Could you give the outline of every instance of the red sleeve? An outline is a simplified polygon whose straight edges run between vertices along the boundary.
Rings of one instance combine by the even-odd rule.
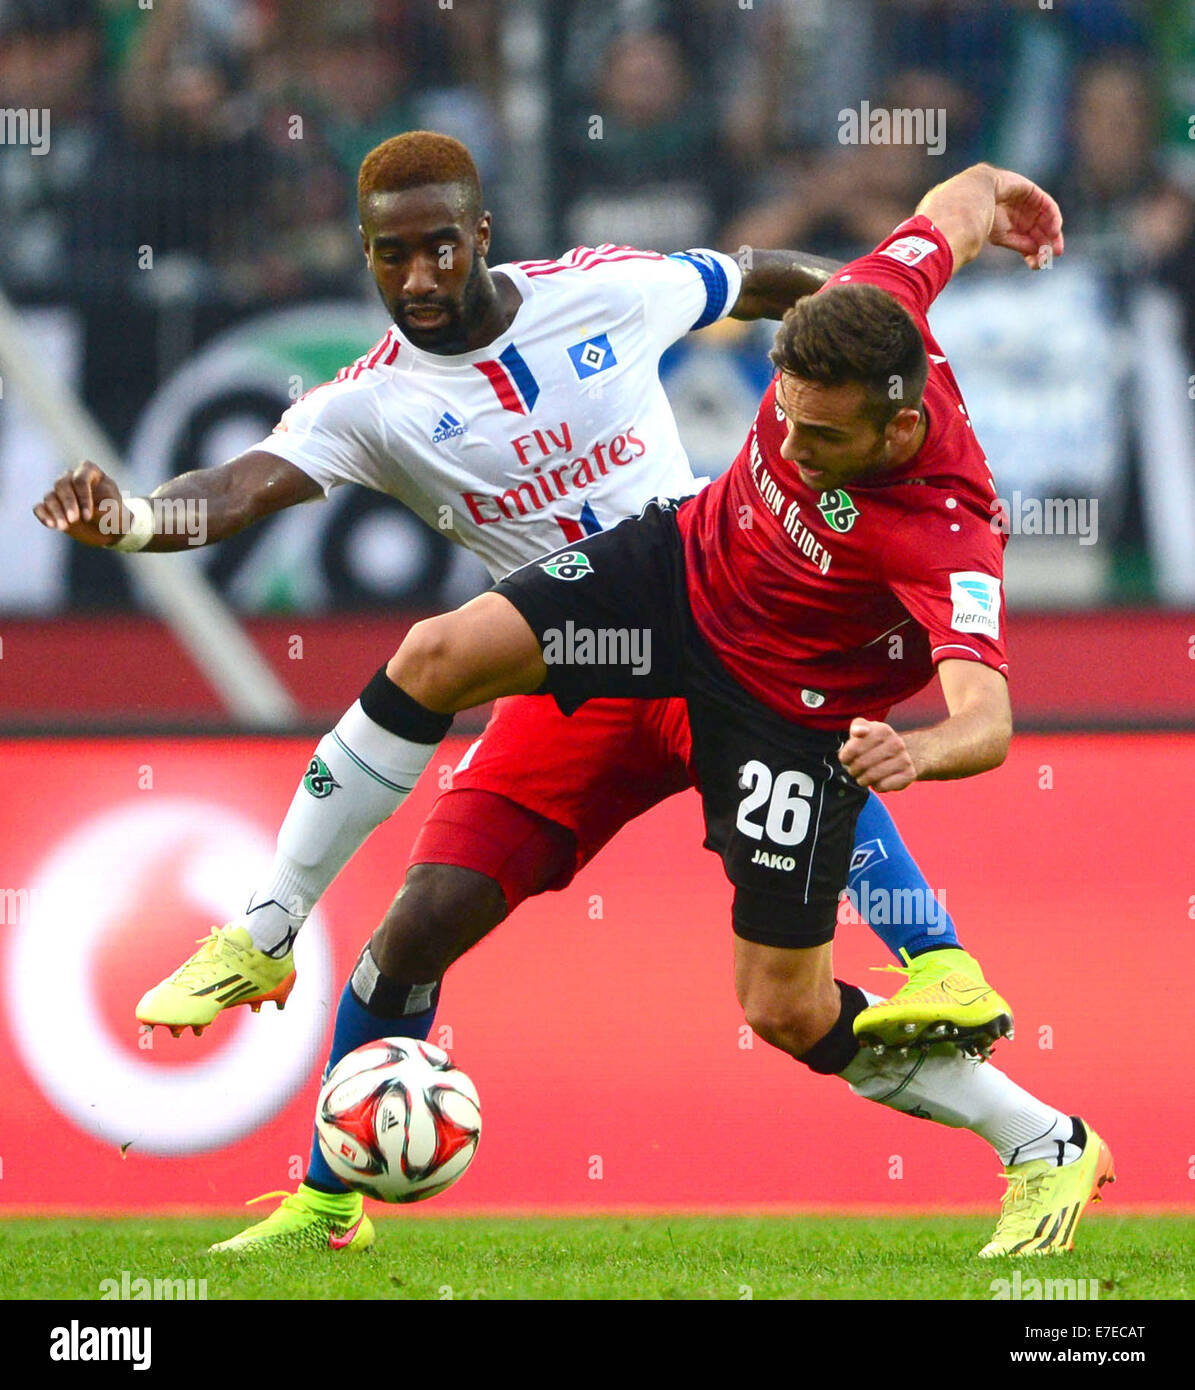
[[[990,515],[960,499],[951,511],[936,503],[912,513],[893,530],[884,552],[885,577],[894,594],[928,635],[933,664],[946,659],[974,660],[1007,674],[1003,577],[1003,538],[992,531]]]
[[[827,282],[827,286],[846,283],[870,283],[890,293],[920,321],[924,320],[933,301],[950,280],[954,266],[952,251],[944,236],[926,216],[918,215],[903,222],[871,253],[847,264]]]

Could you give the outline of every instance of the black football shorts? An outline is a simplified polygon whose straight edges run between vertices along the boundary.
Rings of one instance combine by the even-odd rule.
[[[591,697],[687,699],[695,764],[703,802],[707,847],[719,853],[734,891],[734,933],[758,944],[789,948],[821,945],[833,938],[839,896],[846,886],[856,820],[867,796],[836,759],[846,733],[811,729],[789,721],[744,690],[726,671],[696,628],[687,597],[683,543],[672,503],[650,503],[640,516],[547,555],[506,576],[493,587],[517,608],[537,636],[549,671],[544,688],[568,715]]]

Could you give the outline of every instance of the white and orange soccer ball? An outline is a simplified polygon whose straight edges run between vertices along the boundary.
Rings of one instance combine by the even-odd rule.
[[[317,1106],[316,1128],[323,1155],[336,1175],[349,1187],[387,1203],[409,1203],[432,1197],[455,1183],[470,1166],[481,1134],[480,1106],[475,1086],[443,1050],[419,1040],[391,1036],[365,1045],[342,1057],[324,1083]]]

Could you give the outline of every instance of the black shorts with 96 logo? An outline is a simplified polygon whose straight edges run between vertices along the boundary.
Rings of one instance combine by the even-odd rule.
[[[789,721],[754,698],[733,680],[696,629],[688,602],[683,547],[672,503],[651,503],[640,516],[536,560],[495,584],[535,631],[549,671],[544,688],[569,715],[590,697],[686,698],[705,819],[707,847],[719,853],[734,891],[734,933],[758,944],[791,948],[821,945],[833,938],[839,896],[846,886],[856,820],[868,794],[843,769],[836,756],[846,734],[807,728]]]

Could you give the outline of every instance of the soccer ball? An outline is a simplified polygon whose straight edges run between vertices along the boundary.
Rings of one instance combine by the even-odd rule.
[[[359,1047],[339,1061],[322,1087],[317,1107],[316,1129],[322,1153],[334,1173],[349,1187],[387,1203],[409,1203],[432,1197],[455,1183],[471,1164],[482,1130],[477,1088],[443,1050],[419,1040],[391,1036]]]

